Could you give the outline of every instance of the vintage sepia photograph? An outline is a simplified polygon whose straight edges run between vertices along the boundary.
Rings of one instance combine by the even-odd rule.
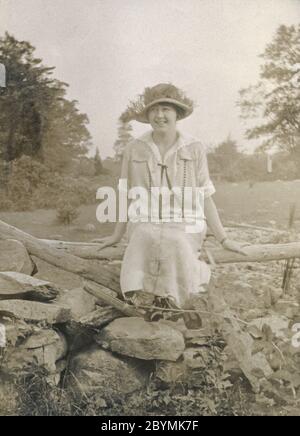
[[[300,416],[300,0],[0,0],[0,416],[98,416],[101,431],[200,431],[200,416]]]

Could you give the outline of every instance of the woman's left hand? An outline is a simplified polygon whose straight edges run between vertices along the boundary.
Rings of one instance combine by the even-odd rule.
[[[247,252],[243,249],[251,244],[248,243],[240,243],[240,242],[228,239],[226,239],[222,244],[223,248],[227,250],[241,254],[247,256]]]

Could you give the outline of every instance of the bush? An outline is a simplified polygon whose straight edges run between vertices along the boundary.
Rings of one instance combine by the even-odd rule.
[[[65,225],[69,225],[79,217],[79,211],[75,203],[74,202],[66,201],[62,199],[58,202],[57,213],[57,218],[58,222]]]
[[[9,199],[5,193],[0,191],[0,211],[9,211],[13,209],[13,202]]]
[[[7,188],[7,193],[0,193],[0,209],[3,210],[23,211],[37,209],[57,208],[58,198],[63,198],[67,203],[73,206],[92,204],[96,202],[96,190],[88,178],[71,176],[63,176],[56,172],[54,172],[44,164],[36,161],[27,156],[23,157],[13,162]]]

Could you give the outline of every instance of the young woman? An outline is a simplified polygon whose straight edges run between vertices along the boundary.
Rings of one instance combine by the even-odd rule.
[[[170,84],[160,84],[152,88],[147,88],[138,102],[129,106],[127,113],[131,119],[150,124],[153,129],[130,143],[124,152],[121,178],[127,180],[128,189],[137,188],[137,192],[149,192],[149,198],[142,196],[131,199],[128,215],[128,224],[118,222],[112,236],[96,241],[102,244],[101,248],[117,244],[128,229],[128,244],[123,260],[121,274],[121,289],[124,297],[136,297],[133,301],[137,304],[152,304],[156,298],[165,299],[178,308],[188,308],[191,297],[203,292],[204,286],[210,281],[210,271],[207,264],[199,260],[199,252],[203,243],[208,225],[224,249],[244,253],[242,244],[228,238],[221,222],[212,196],[216,191],[210,179],[205,150],[199,141],[178,131],[176,122],[189,116],[193,111],[193,103],[177,88]],[[204,202],[204,213],[202,221],[196,220],[197,204],[201,198],[195,194],[198,187],[203,194]],[[192,222],[196,223],[193,231],[190,226]],[[187,203],[188,192],[192,192]],[[162,196],[162,192],[170,194]]]

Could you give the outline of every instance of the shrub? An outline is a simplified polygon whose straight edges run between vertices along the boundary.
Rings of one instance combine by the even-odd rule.
[[[90,179],[82,177],[68,176],[64,176],[52,170],[44,164],[34,160],[26,155],[21,158],[14,161],[11,166],[11,173],[8,180],[7,193],[0,191],[0,210],[7,210],[21,211],[39,209],[57,208],[58,198],[63,198],[68,205],[75,206],[91,204],[96,203],[96,189]]]
[[[9,211],[13,209],[13,202],[9,199],[5,193],[0,191],[0,211]]]
[[[65,199],[60,199],[58,203],[57,210],[57,218],[58,222],[63,224],[65,225],[69,225],[79,217],[79,211],[75,203],[73,202],[63,200]]]

